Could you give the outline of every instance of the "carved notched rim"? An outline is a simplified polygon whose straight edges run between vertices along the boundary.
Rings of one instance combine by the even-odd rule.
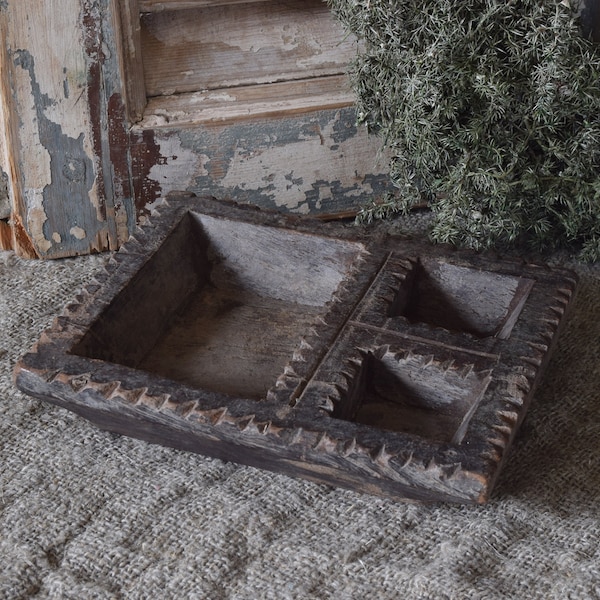
[[[432,492],[435,498],[463,502],[486,502],[506,454],[542,374],[575,291],[577,277],[569,271],[526,264],[497,262],[469,253],[445,254],[445,249],[399,238],[359,240],[366,246],[348,280],[342,283],[327,307],[327,313],[305,335],[263,401],[232,399],[220,394],[193,389],[157,376],[70,353],[74,346],[127,282],[132,270],[139,270],[188,211],[203,212],[322,235],[356,240],[357,231],[334,229],[320,223],[221,204],[211,199],[177,195],[159,205],[117,254],[111,257],[105,269],[67,307],[29,353],[20,360],[15,371],[17,385],[26,392],[60,404],[110,429],[112,424],[93,417],[110,413],[118,405],[123,421],[114,429],[126,434],[128,423],[143,421],[221,444],[243,445],[253,452],[273,453],[300,476],[326,481],[329,475],[335,483],[396,497],[427,500]],[[453,347],[459,352],[471,352],[479,373],[490,379],[481,397],[474,407],[459,441],[441,442],[406,433],[380,430],[368,425],[332,418],[335,406],[348,387],[367,352],[393,352],[401,340],[409,351],[427,347],[446,357]],[[364,311],[364,292],[378,288],[379,300],[390,301],[389,281],[401,286],[415,256],[424,252],[441,260],[528,278],[535,282],[508,339],[480,339],[441,330],[432,338],[426,337],[431,328],[405,323],[390,325],[370,322]],[[350,345],[334,374],[323,339],[344,343],[344,336],[361,328],[373,334],[375,342]],[[391,262],[395,268],[386,274],[382,267]],[[203,441],[199,451],[211,454]],[[359,307],[349,316],[346,306]],[[394,338],[392,345],[377,339]],[[312,370],[316,352],[319,366]]]

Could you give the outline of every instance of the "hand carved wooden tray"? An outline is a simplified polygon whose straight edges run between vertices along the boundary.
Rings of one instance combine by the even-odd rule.
[[[106,429],[157,443],[366,492],[419,501],[485,502],[545,367],[577,285],[574,274],[566,270],[499,260],[391,236],[278,215],[181,194],[172,196],[111,260],[105,272],[75,299],[16,367],[16,384],[23,392],[70,409]]]

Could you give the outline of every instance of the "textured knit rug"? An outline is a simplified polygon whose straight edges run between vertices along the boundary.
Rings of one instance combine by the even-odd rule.
[[[549,368],[515,444],[491,502],[483,507],[409,504],[363,495],[168,449],[104,432],[69,412],[24,396],[13,387],[12,369],[17,358],[28,349],[59,310],[102,265],[105,255],[49,262],[23,261],[8,252],[0,253],[0,598],[14,600],[21,598],[90,599],[373,599],[600,599],[600,266],[578,266],[581,282],[578,298]]]

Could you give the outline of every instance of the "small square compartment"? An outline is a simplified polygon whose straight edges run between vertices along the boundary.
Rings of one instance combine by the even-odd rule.
[[[282,373],[302,338],[317,318],[327,312],[327,306],[342,281],[349,277],[353,264],[365,248],[360,244],[244,222],[222,219],[190,212],[179,224],[139,273],[132,279],[73,349],[74,354],[113,362],[159,375],[198,389],[255,400],[264,399],[268,390]]]
[[[338,402],[332,416],[371,426],[383,430],[414,434],[432,441],[460,443],[464,436],[469,420],[486,390],[491,379],[492,368],[476,370],[474,363],[436,360],[434,356],[425,356],[404,351],[396,352],[385,346],[374,350],[361,351],[362,359],[360,366],[355,370],[356,376],[348,385],[348,396]]]
[[[535,282],[527,278],[467,267],[436,260],[418,260],[398,290],[389,310],[389,317],[403,316],[412,322],[419,322],[451,331],[468,333],[478,338],[495,337],[507,340]]]

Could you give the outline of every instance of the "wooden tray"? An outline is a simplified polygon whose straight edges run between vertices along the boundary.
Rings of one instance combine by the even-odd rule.
[[[16,384],[22,391],[74,411],[102,428],[153,442],[357,490],[417,501],[485,502],[546,365],[577,284],[570,271],[492,258],[354,228],[273,214],[179,193],[170,197],[110,261],[105,273],[78,295],[16,367]]]

